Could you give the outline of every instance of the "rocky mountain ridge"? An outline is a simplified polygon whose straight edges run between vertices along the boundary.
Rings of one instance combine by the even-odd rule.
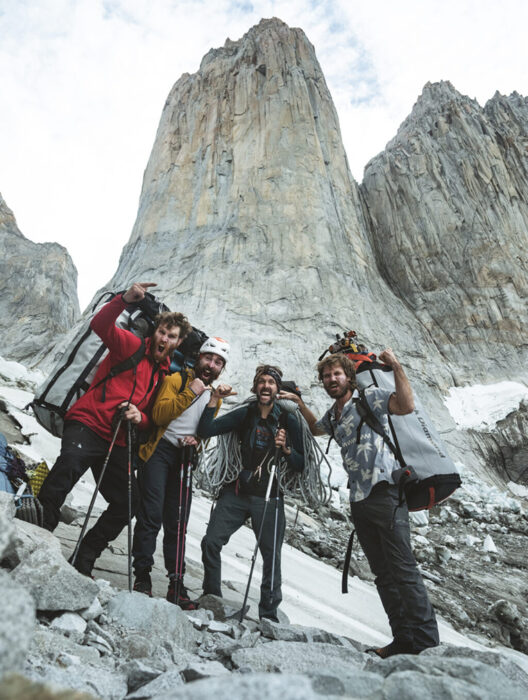
[[[2,336],[1,355],[33,366],[49,353],[49,349],[75,322],[80,314],[77,293],[77,271],[66,249],[56,243],[37,244],[25,238],[18,228],[14,215],[0,194],[0,242],[3,252],[0,262],[0,297],[1,301],[0,332]]]
[[[369,162],[361,189],[372,221],[373,241],[379,268],[396,295],[400,297],[430,334],[452,371],[455,382],[489,381],[491,377],[525,377],[526,353],[528,244],[528,165],[526,157],[528,142],[528,101],[515,93],[508,97],[497,94],[482,109],[477,102],[458,93],[449,82],[428,84],[413,109],[383,153]]]

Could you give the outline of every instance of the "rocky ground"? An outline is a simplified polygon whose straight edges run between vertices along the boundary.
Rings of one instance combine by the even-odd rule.
[[[469,698],[526,698],[528,690],[528,589],[524,540],[528,529],[527,504],[522,495],[510,496],[463,473],[464,486],[444,504],[433,511],[428,525],[422,520],[413,524],[413,543],[430,595],[439,614],[474,642],[484,645],[480,649],[444,644],[417,657],[403,656],[384,661],[364,652],[365,646],[356,640],[316,628],[291,625],[284,615],[279,625],[257,622],[254,600],[244,623],[225,618],[240,607],[244,590],[238,582],[224,581],[228,599],[206,597],[199,611],[187,614],[164,600],[166,580],[160,557],[153,572],[155,599],[127,592],[126,532],[97,560],[96,582],[79,575],[66,561],[78,538],[83,512],[75,508],[64,508],[64,521],[53,535],[14,518],[13,498],[0,492],[0,598],[4,610],[0,620],[0,700],[42,699],[201,698],[267,698],[276,693],[285,698],[346,697],[379,699],[436,697]],[[346,492],[335,493],[334,506],[314,512],[304,507],[294,526],[295,507],[289,509],[288,541],[301,551],[340,569],[351,527],[347,517]],[[9,414],[23,420],[22,413],[0,407],[0,427],[11,442],[23,442],[19,427]],[[367,581],[373,580],[364,557],[356,544],[349,573]],[[188,567],[186,583],[195,596],[200,594],[200,568],[196,552]],[[205,521],[207,504],[197,495],[195,508],[202,508],[200,519]],[[502,653],[497,644],[523,653]],[[249,562],[244,554],[241,559],[245,577]]]
[[[445,645],[417,656],[402,656],[383,661],[367,653],[361,643],[320,629],[290,625],[285,618],[281,624],[256,621],[251,615],[242,623],[230,617],[240,606],[240,596],[233,595],[233,600],[204,596],[200,610],[188,614],[162,599],[120,590],[103,577],[94,581],[77,573],[63,558],[60,547],[67,554],[79,530],[79,523],[61,524],[61,540],[39,528],[14,519],[14,505],[11,496],[0,493],[0,597],[4,609],[0,621],[0,699],[9,700],[24,698],[73,700],[106,699],[133,699],[208,698],[227,699],[252,697],[257,700],[279,695],[285,700],[309,700],[317,697],[407,699],[428,697],[524,699],[528,691],[528,673],[504,654]],[[114,555],[114,561],[127,559]]]
[[[449,500],[433,509],[427,525],[414,521],[412,539],[414,550],[436,610],[458,630],[481,643],[498,643],[528,654],[528,591],[526,539],[528,532],[528,511],[526,499],[510,497],[494,487],[485,486],[466,473],[463,486]],[[306,510],[319,526],[315,527],[299,525],[286,534],[290,543],[342,570],[351,525],[344,508],[328,508],[317,512]],[[371,582],[373,578],[360,547],[355,544],[349,573]]]

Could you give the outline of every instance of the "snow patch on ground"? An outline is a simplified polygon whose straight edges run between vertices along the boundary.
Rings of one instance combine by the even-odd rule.
[[[29,370],[23,365],[15,361],[9,361],[0,356],[0,375],[9,382],[25,382],[37,385],[43,382],[46,376],[39,370]]]
[[[508,381],[504,381],[494,384],[484,385],[478,384],[465,387],[451,387],[449,393],[444,402],[456,424],[463,429],[488,430],[493,429],[498,421],[504,418],[511,412],[518,408],[522,400],[528,399],[528,388],[525,384]]]

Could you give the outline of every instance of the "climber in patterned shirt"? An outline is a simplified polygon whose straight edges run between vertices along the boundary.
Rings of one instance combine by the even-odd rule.
[[[380,435],[362,420],[357,409],[358,392],[353,362],[343,354],[333,354],[318,363],[317,370],[325,391],[335,402],[319,421],[300,398],[293,394],[280,393],[279,398],[286,398],[297,402],[314,435],[330,434],[340,446],[344,467],[348,474],[352,518],[359,541],[368,559],[382,603],[387,614],[393,635],[393,641],[385,647],[370,650],[382,658],[403,653],[417,654],[426,648],[437,646],[439,641],[436,619],[411,548],[408,509],[405,503],[399,506],[399,493],[391,474],[401,467]],[[371,386],[364,393],[367,403],[389,436],[388,414],[405,415],[414,411],[414,401],[411,387],[402,367],[390,347],[379,354],[379,360],[392,368],[395,382],[395,392]]]

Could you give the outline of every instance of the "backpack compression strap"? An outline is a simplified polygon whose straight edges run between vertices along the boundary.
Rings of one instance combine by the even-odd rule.
[[[146,350],[145,340],[141,338],[141,344],[135,352],[129,357],[112,367],[109,373],[96,384],[91,387],[92,391],[101,385],[103,385],[102,394],[102,401],[104,404],[106,397],[106,382],[121,373],[128,370],[133,369],[135,379],[136,370],[137,366],[145,354]]]
[[[366,398],[364,389],[359,391],[359,397],[354,400],[361,419],[357,429],[357,442],[359,445],[362,425],[365,423],[377,434],[382,438],[384,442],[391,451],[398,462],[403,466],[401,456],[393,442],[389,438],[380,422],[373,412]]]
[[[391,451],[396,459],[402,467],[398,481],[399,505],[403,505],[406,484],[410,481],[416,480],[416,476],[413,468],[407,466],[400,452],[384,431],[383,427],[378,419],[372,411],[365,396],[365,389],[359,390],[359,398],[355,399],[356,407],[361,418],[357,431],[357,444],[360,440],[360,433],[363,421],[375,432],[382,437],[383,441]]]

